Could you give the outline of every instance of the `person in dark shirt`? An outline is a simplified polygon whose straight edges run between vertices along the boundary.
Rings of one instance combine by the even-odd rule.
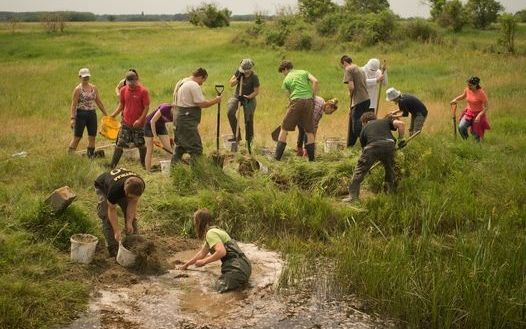
[[[423,102],[416,97],[412,95],[404,93],[404,94],[394,88],[389,88],[386,92],[387,100],[392,101],[398,106],[398,110],[391,112],[391,115],[398,116],[401,111],[401,116],[406,117],[411,113],[411,122],[410,126],[409,131],[410,136],[421,130],[427,117],[428,111],[426,107]]]
[[[341,201],[348,202],[359,201],[360,185],[373,164],[378,161],[382,163],[385,169],[385,181],[390,192],[396,189],[395,163],[394,159],[396,146],[396,141],[391,131],[398,131],[398,147],[401,148],[405,146],[407,142],[403,139],[405,132],[405,125],[403,121],[391,117],[377,120],[376,115],[372,112],[366,112],[360,118],[363,128],[359,136],[362,149],[362,153],[354,169],[352,179],[349,188],[349,196]]]
[[[118,243],[121,238],[121,232],[118,221],[116,204],[118,204],[124,214],[126,231],[127,234],[137,233],[137,223],[136,214],[138,201],[145,189],[145,183],[137,174],[124,168],[118,168],[104,173],[97,177],[94,183],[97,196],[98,196],[97,213],[103,224],[103,232],[105,236],[109,253],[111,257],[116,257],[118,249]]]

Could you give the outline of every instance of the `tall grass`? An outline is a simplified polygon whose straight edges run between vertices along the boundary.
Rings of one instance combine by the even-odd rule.
[[[110,112],[117,104],[113,89],[129,67],[137,68],[143,84],[151,91],[152,106],[170,100],[175,82],[202,65],[210,74],[203,88],[206,98],[215,96],[214,83],[226,83],[242,58],[251,57],[262,84],[255,117],[255,158],[269,168],[269,175],[241,176],[231,164],[222,171],[206,159],[190,167],[181,164],[175,167],[169,180],[143,172],[137,163],[123,158],[121,164],[137,171],[145,178],[147,188],[139,206],[141,224],[152,234],[194,236],[192,214],[199,207],[209,207],[218,223],[239,240],[256,241],[286,253],[293,266],[287,270],[287,283],[302,277],[302,261],[322,256],[334,261],[336,280],[344,293],[356,293],[371,301],[371,307],[400,321],[400,327],[451,328],[521,328],[526,324],[525,178],[526,127],[522,116],[526,86],[522,76],[525,68],[526,27],[521,24],[517,36],[518,56],[499,54],[492,47],[497,31],[467,31],[453,36],[442,32],[437,42],[382,44],[364,50],[343,42],[311,53],[243,47],[237,41],[251,23],[234,23],[230,28],[218,30],[195,28],[183,23],[71,23],[63,34],[45,34],[37,24],[22,24],[15,34],[0,28],[0,118],[4,123],[0,140],[0,328],[45,328],[71,317],[86,304],[88,288],[71,278],[71,266],[63,251],[73,230],[95,231],[98,225],[92,183],[109,159],[90,161],[83,157],[69,157],[64,154],[71,135],[68,118],[72,90],[78,82],[78,68],[88,67],[105,103]],[[379,167],[368,174],[362,186],[363,204],[352,207],[336,201],[344,195],[360,151],[355,149],[323,155],[322,143],[325,138],[346,136],[349,101],[337,61],[346,52],[361,66],[373,57],[388,60],[390,85],[423,99],[430,111],[423,133],[397,154],[398,192],[392,195],[382,193],[383,169]],[[273,147],[269,134],[280,122],[288,101],[280,88],[283,76],[276,72],[280,59],[289,58],[297,68],[306,69],[320,80],[320,95],[340,98],[342,106],[337,112],[322,119],[318,133],[318,162],[310,163],[293,155],[295,133],[290,134],[284,161],[275,163],[259,152],[260,147]],[[481,144],[453,139],[448,101],[463,91],[468,75],[479,75],[490,100],[491,129]],[[40,205],[49,193],[67,184],[79,195],[64,217],[47,214]],[[204,110],[200,129],[206,155],[215,148],[216,107]],[[225,115],[226,100],[233,90],[226,88],[222,111],[221,134],[231,132]],[[380,116],[394,107],[381,97]],[[23,149],[29,153],[25,158],[10,157]],[[87,145],[84,137],[78,149]],[[110,143],[98,138],[98,145]]]

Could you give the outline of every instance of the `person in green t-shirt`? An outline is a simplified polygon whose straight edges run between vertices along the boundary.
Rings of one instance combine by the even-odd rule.
[[[197,237],[204,240],[202,248],[189,260],[179,267],[180,270],[185,270],[191,265],[195,264],[195,267],[201,267],[209,263],[219,260],[222,262],[221,269],[221,275],[216,284],[216,290],[221,293],[245,286],[248,282],[251,272],[251,263],[239,247],[235,240],[231,239],[227,232],[211,225],[212,221],[212,217],[207,208],[198,209],[194,214],[194,221]]]
[[[318,81],[309,71],[293,69],[293,63],[287,60],[282,60],[277,71],[285,76],[282,85],[282,89],[285,89],[289,97],[290,101],[288,108],[282,123],[275,152],[274,158],[279,161],[283,154],[286,146],[287,132],[295,130],[296,126],[301,126],[304,130],[307,136],[307,142],[305,148],[307,152],[309,161],[314,161],[315,157],[315,147],[314,126],[312,118],[313,114],[314,103],[313,99],[316,95],[318,87]]]

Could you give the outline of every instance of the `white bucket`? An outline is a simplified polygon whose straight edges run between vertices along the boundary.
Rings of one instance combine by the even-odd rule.
[[[137,160],[140,158],[138,148],[123,148],[123,157],[128,160]]]
[[[95,252],[96,246],[98,242],[98,238],[90,234],[76,234],[70,237],[71,247],[71,253],[70,257],[72,261],[87,264],[91,263]]]
[[[124,267],[130,267],[134,265],[137,257],[137,255],[133,252],[125,248],[122,244],[123,243],[119,243],[119,247],[116,259],[117,263]]]
[[[229,141],[229,139],[233,139],[234,137],[234,135],[230,135],[232,134],[228,135],[222,135],[223,139],[223,143],[224,147],[226,150],[230,150],[232,149],[232,145],[235,144],[235,141]]]
[[[160,161],[161,173],[165,176],[170,176],[171,164],[171,160],[162,160]]]
[[[339,138],[329,138],[325,140],[324,145],[324,149],[326,153],[332,152],[345,149],[345,141],[344,141]]]

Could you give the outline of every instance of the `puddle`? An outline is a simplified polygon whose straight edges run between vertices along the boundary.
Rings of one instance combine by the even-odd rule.
[[[149,329],[181,328],[185,329],[254,328],[273,328],[278,329],[301,328],[386,328],[391,327],[378,322],[375,318],[357,310],[355,301],[349,300],[331,300],[327,298],[327,279],[317,274],[312,277],[314,285],[306,289],[281,289],[276,292],[278,282],[283,270],[284,264],[277,253],[261,249],[254,245],[239,243],[240,247],[252,263],[253,269],[248,288],[242,290],[220,294],[214,291],[214,285],[220,273],[220,261],[199,268],[191,267],[185,271],[173,269],[161,276],[152,276],[136,284],[123,287],[116,287],[100,290],[93,295],[87,311],[71,324],[60,329],[115,329],[126,328]],[[193,256],[197,250],[176,253],[169,261],[173,263],[185,261]]]

